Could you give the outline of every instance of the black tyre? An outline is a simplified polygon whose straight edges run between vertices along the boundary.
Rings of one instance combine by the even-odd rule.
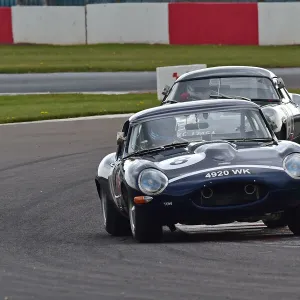
[[[131,230],[133,236],[138,242],[143,243],[153,243],[162,241],[163,233],[163,229],[161,224],[156,220],[143,212],[139,206],[135,206],[130,200],[129,202],[129,215]]]
[[[300,207],[298,207],[289,212],[288,219],[288,226],[290,230],[291,230],[294,235],[299,236],[300,236]]]
[[[131,229],[129,220],[123,216],[121,214],[117,209],[112,201],[109,201],[107,196],[105,192],[102,190],[100,192],[100,198],[102,210],[103,220],[103,224],[106,231],[110,234],[114,236],[126,236],[131,235]]]
[[[271,229],[282,228],[287,226],[287,222],[286,217],[283,213],[279,218],[272,220],[264,220],[263,222],[267,227]]]

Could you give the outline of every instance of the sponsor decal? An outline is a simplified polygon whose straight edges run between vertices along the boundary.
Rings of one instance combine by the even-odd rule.
[[[190,136],[188,137],[193,136],[200,136],[205,135],[216,134],[215,131],[185,131],[187,132],[178,133],[178,134],[179,137]]]

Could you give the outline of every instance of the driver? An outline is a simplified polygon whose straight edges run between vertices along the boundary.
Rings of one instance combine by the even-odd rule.
[[[198,80],[194,82],[192,80],[192,82],[187,84],[187,93],[189,94],[189,98],[192,98],[196,100],[205,100],[210,99],[210,95],[218,92],[212,90],[212,88],[209,83],[210,83],[210,80],[208,79],[204,79],[206,80]]]
[[[178,126],[175,117],[167,117],[169,118],[165,118],[153,121],[148,122],[147,127],[147,134],[149,137],[149,144],[153,147],[157,147],[169,144],[183,141],[177,136],[177,130]]]

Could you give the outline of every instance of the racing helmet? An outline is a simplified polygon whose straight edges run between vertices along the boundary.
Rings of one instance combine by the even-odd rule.
[[[208,79],[198,80],[188,82],[187,87],[187,93],[193,98],[203,100],[209,99],[211,97],[209,97],[212,92],[212,88],[209,83],[211,82],[209,81],[211,80]]]
[[[177,137],[177,122],[175,118],[176,117],[166,117],[168,118],[164,118],[157,120],[148,122],[148,126],[147,124],[149,137],[151,140],[152,144],[159,145],[167,144],[170,143],[174,142]]]

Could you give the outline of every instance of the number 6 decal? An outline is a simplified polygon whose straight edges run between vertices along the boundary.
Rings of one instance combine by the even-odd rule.
[[[157,162],[155,163],[158,167],[163,169],[166,170],[178,169],[193,165],[200,162],[205,159],[206,156],[205,153],[199,153],[197,154],[187,155],[179,157],[167,159],[160,162]]]
[[[182,164],[188,162],[188,159],[184,158],[180,158],[182,159],[177,159],[170,163],[170,165],[177,165]]]

